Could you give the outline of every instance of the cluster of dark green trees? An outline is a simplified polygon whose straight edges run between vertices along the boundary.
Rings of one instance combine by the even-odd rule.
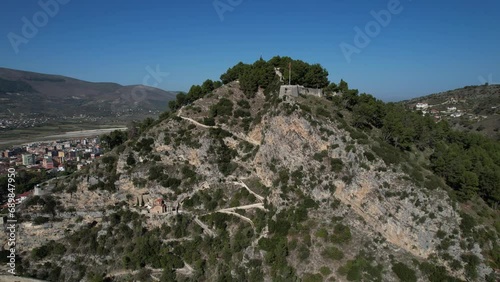
[[[436,174],[444,178],[447,184],[456,191],[457,196],[462,200],[468,200],[478,195],[487,202],[490,206],[497,207],[500,200],[500,142],[478,134],[453,130],[446,121],[435,122],[430,116],[423,116],[418,113],[405,109],[403,105],[395,103],[385,103],[367,94],[359,94],[357,90],[346,90],[342,96],[330,97],[338,105],[343,107],[352,113],[352,126],[368,131],[374,129],[380,131],[385,142],[402,151],[422,151],[430,164],[430,169]]]
[[[21,194],[28,191],[34,189],[35,185],[61,175],[61,173],[48,173],[44,170],[39,171],[18,170],[15,177],[15,184],[16,194]],[[7,189],[9,183],[7,174],[0,176],[0,184],[2,188],[0,191],[0,202],[7,202],[7,196],[9,192]]]
[[[127,131],[118,130],[114,130],[108,134],[101,135],[102,147],[106,150],[112,150],[116,147],[122,148],[118,150],[120,151],[124,149],[124,146],[121,146],[128,140],[132,140],[136,139],[144,132],[158,121],[149,117],[141,121],[130,121],[127,125]],[[153,150],[149,147],[153,144],[152,141],[154,140],[145,140],[137,143],[134,147],[136,151],[143,151],[147,153]]]
[[[328,71],[318,64],[309,64],[300,60],[294,60],[289,57],[283,57],[277,56],[265,62],[262,58],[251,64],[245,64],[241,62],[233,67],[228,69],[226,73],[222,74],[220,78],[224,84],[228,83],[235,80],[239,80],[241,88],[248,96],[252,96],[257,91],[259,87],[266,89],[275,85],[279,81],[274,68],[279,68],[287,84],[290,76],[292,85],[302,85],[306,87],[317,88],[324,88],[329,86]],[[290,70],[289,66],[291,66],[291,75]]]
[[[208,94],[218,87],[236,80],[240,81],[240,87],[248,97],[252,97],[260,87],[264,89],[271,90],[276,89],[280,84],[278,76],[276,75],[275,68],[279,68],[283,75],[284,83],[288,83],[289,71],[289,67],[291,64],[291,84],[314,88],[321,88],[330,91],[337,91],[343,87],[347,90],[345,82],[341,81],[340,85],[330,84],[328,77],[328,72],[319,64],[309,64],[300,60],[294,60],[289,57],[283,57],[277,56],[267,61],[261,58],[252,64],[246,64],[241,62],[230,68],[225,73],[220,76],[221,81],[206,80],[202,85],[193,85],[190,89],[188,93],[181,92],[177,95],[175,100],[170,101],[168,105],[170,110],[174,111],[185,105],[187,105],[200,98]]]
[[[127,133],[120,130],[115,130],[108,134],[104,134],[101,136],[101,140],[104,148],[111,150],[116,147],[124,143],[127,139]]]
[[[445,138],[435,146],[435,150],[431,157],[431,166],[435,173],[443,177],[450,186],[458,192],[460,197],[466,199],[470,199],[475,195],[479,195],[491,205],[497,208],[500,201],[500,143],[492,140],[480,135],[461,132],[450,132]]]

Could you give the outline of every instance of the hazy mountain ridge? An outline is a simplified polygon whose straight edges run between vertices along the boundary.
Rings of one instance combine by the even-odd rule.
[[[175,98],[176,92],[170,92],[151,87],[138,85],[124,86],[114,83],[98,82],[100,83],[89,82],[59,75],[54,75],[0,68],[0,98],[5,106],[0,112],[1,116],[5,118],[24,116],[76,116],[83,115],[107,117],[116,117],[132,115],[142,118],[144,113],[151,111],[157,113],[166,110],[169,101]]]

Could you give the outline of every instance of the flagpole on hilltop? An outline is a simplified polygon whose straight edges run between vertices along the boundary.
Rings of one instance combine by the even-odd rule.
[[[291,61],[289,64],[289,85],[291,85]]]

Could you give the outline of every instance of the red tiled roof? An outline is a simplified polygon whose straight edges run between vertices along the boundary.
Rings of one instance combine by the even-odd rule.
[[[29,191],[28,191],[24,193],[17,195],[16,198],[19,198],[28,196],[32,194],[33,192],[33,190]]]

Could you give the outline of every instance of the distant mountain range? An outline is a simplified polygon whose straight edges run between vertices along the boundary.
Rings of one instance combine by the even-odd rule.
[[[150,114],[157,114],[166,110],[168,101],[174,99],[177,92],[163,90],[141,85],[133,85],[125,86],[115,83],[104,82],[96,83],[58,75],[52,75],[4,68],[0,68],[0,99],[2,106],[0,110],[0,118],[39,117],[64,117],[83,116],[126,119],[141,118]]]
[[[467,86],[463,88],[457,89],[416,98],[410,100],[402,101],[407,107],[416,109],[417,104],[420,104],[419,109],[441,119],[446,119],[457,129],[462,130],[479,132],[488,136],[498,138],[500,137],[500,85],[482,85],[480,86]]]

